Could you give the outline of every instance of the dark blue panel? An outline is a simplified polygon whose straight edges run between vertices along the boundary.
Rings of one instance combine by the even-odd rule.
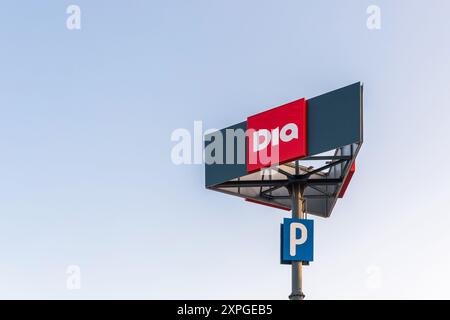
[[[243,122],[236,125],[220,130],[222,134],[223,140],[223,148],[224,164],[205,164],[205,179],[206,187],[210,187],[233,179],[247,175],[247,168],[246,164],[237,164],[238,147],[245,156],[245,161],[247,158],[247,151],[246,140],[244,145],[238,145],[236,138],[235,140],[234,147],[235,164],[225,164],[226,150],[226,130],[231,129],[235,130],[242,129],[245,133],[247,129],[247,122]],[[214,141],[205,141],[205,148]],[[212,135],[207,135],[206,140],[207,138]]]
[[[308,132],[308,155],[315,155],[357,142],[362,141],[362,125],[361,86],[359,82],[354,84],[325,94],[308,100],[307,102]]]
[[[314,221],[306,219],[293,219],[285,218],[283,223],[282,242],[282,262],[291,261],[299,261],[312,262],[314,254]],[[291,242],[294,240],[303,240],[303,243],[295,244],[295,254],[291,256],[290,250]],[[290,234],[292,224],[297,224],[305,231],[301,233],[300,229],[294,229],[295,233],[293,239],[291,232]]]

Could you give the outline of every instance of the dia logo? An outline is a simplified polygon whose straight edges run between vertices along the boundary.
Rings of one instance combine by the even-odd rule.
[[[247,171],[251,173],[261,169],[288,162],[294,159],[298,159],[307,155],[307,146],[306,135],[307,131],[306,102],[304,98],[290,103],[247,118],[247,135],[248,139],[247,156]]]
[[[289,123],[282,128],[280,134],[280,128],[278,127],[271,131],[264,129],[254,132],[253,145],[253,151],[258,152],[268,147],[270,143],[274,146],[278,146],[280,138],[282,142],[289,142],[294,139],[298,139],[298,126],[294,123]],[[261,138],[263,139],[261,142]]]

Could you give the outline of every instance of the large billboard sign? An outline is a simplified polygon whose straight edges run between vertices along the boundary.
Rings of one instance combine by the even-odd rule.
[[[288,297],[292,300],[303,300],[305,296],[302,290],[302,267],[312,262],[314,257],[314,221],[306,218],[308,214],[326,218],[330,216],[338,199],[344,197],[356,168],[355,161],[363,142],[363,86],[360,82],[310,99],[302,98],[248,117],[246,121],[234,125],[205,135],[205,182],[208,189],[243,198],[249,202],[285,210],[292,210],[292,219],[285,219],[281,226],[281,263],[291,265],[292,269],[292,294]]]
[[[355,168],[355,160],[363,141],[363,88],[360,82],[310,99],[303,98],[248,117],[245,121],[205,135],[205,183],[207,188],[213,190],[237,196],[253,202],[287,210],[292,209],[289,186],[296,182],[305,184],[304,196],[307,212],[318,216],[329,217],[338,198],[343,196],[347,189]],[[311,165],[310,161],[323,162],[320,166]]]

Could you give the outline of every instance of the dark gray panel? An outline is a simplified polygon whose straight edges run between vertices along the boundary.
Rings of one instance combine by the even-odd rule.
[[[226,130],[228,129],[237,130],[242,129],[245,133],[247,129],[247,121],[231,126],[227,128],[220,130],[223,138],[223,156],[224,164],[205,164],[205,179],[206,187],[210,187],[233,179],[247,175],[247,168],[246,164],[237,164],[237,159],[238,149],[239,147],[241,153],[243,152],[246,160],[247,156],[246,152],[247,148],[246,143],[247,145],[246,138],[244,144],[239,145],[239,144],[235,138],[234,148],[235,164],[226,164]],[[208,141],[213,134],[205,136],[205,148],[214,141]]]
[[[308,136],[308,155],[315,155],[335,149],[343,146],[362,141],[362,128],[361,123],[362,119],[361,96],[361,84],[359,82],[354,84],[325,94],[311,99],[307,100]]]

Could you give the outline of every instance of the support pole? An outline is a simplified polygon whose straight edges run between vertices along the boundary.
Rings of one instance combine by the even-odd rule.
[[[292,292],[288,299],[293,300],[304,300],[305,296],[302,290],[302,261],[292,261]],[[299,184],[294,184],[292,188],[292,219],[304,219],[304,206],[303,195],[304,187]]]

